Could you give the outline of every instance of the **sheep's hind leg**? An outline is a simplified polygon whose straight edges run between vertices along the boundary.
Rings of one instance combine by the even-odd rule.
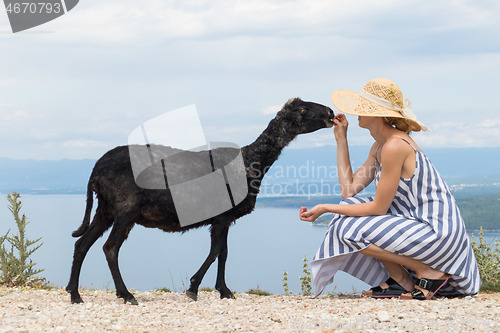
[[[211,264],[217,259],[221,251],[224,229],[228,230],[226,226],[214,224],[211,228],[211,246],[209,254],[204,262],[198,271],[191,277],[190,281],[191,283],[189,289],[185,291],[187,296],[195,301],[197,300],[197,295],[199,286],[203,278]]]
[[[221,246],[220,253],[218,257],[218,269],[216,283],[216,288],[220,293],[220,299],[229,298],[235,298],[233,294],[227,286],[225,282],[225,267],[228,251],[227,243],[228,231],[229,227],[227,227],[223,230],[222,237],[222,241]]]
[[[86,233],[79,238],[75,243],[75,247],[71,272],[70,279],[66,288],[66,290],[71,296],[71,303],[75,304],[80,303],[84,303],[78,291],[79,282],[79,278],[83,261],[90,248],[95,242],[110,226],[112,222],[105,219],[103,215],[102,210],[98,208],[95,215],[92,223]]]
[[[133,225],[134,224],[124,224],[122,220],[117,219],[107,240],[103,247],[110,270],[115,284],[117,297],[124,299],[124,303],[129,303],[133,305],[138,305],[138,303],[132,294],[127,289],[119,270],[118,259],[119,250],[121,246],[126,239]]]

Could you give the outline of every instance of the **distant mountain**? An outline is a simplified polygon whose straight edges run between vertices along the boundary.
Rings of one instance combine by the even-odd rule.
[[[77,160],[15,160],[7,158],[0,158],[0,192],[5,193],[15,191],[25,194],[86,193],[86,186],[93,167],[96,161],[91,159]],[[500,183],[500,147],[496,148],[428,148],[424,150],[449,185],[472,184],[487,184]],[[308,149],[285,149],[278,160],[269,171],[265,178],[264,186],[272,186],[276,184],[290,184],[315,183],[320,186],[321,182],[328,183],[333,187],[336,182],[336,146],[325,146]],[[360,166],[365,160],[369,150],[368,146],[350,146],[351,161],[354,168]]]
[[[465,198],[457,199],[457,203],[468,230],[479,230],[481,226],[486,230],[500,230],[500,191],[495,194],[469,196]],[[328,203],[338,203],[342,198],[338,196],[328,196],[324,197],[268,197],[260,198],[257,202],[257,207],[290,208],[297,209],[302,206],[312,207],[317,204]],[[332,218],[332,214],[328,213],[323,215],[316,220],[313,224],[328,225]]]
[[[500,175],[500,147],[493,148],[425,148],[424,151],[443,177],[478,177]],[[275,165],[299,165],[303,164],[307,161],[314,162],[315,165],[336,165],[336,146],[324,146],[320,147],[307,149],[285,149]],[[350,152],[351,162],[354,168],[359,167],[366,160],[370,147],[368,146],[349,146]]]

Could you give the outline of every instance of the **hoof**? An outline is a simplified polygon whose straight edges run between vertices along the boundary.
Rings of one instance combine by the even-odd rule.
[[[80,298],[82,297],[73,298],[72,296],[71,301],[72,304],[77,304],[84,303],[82,299]]]
[[[193,291],[186,290],[186,296],[193,300],[193,301],[197,301],[197,293],[195,292],[191,292]]]
[[[221,293],[220,298],[223,299],[235,299],[235,297],[230,291],[226,293]]]
[[[130,303],[132,305],[138,305],[138,303],[136,299],[132,296],[131,298],[125,299],[124,300],[124,304]]]
[[[116,292],[118,293],[116,294],[118,298],[122,298],[124,300],[124,304],[130,303],[132,305],[138,305],[138,303],[137,301],[132,294],[128,292],[126,293],[120,293]]]
[[[83,301],[78,291],[73,291],[67,290],[68,294],[69,292],[71,296],[71,303],[74,304],[78,304],[83,303]]]

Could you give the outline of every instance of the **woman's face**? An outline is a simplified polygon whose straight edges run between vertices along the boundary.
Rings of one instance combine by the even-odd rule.
[[[359,116],[358,117],[358,123],[361,128],[369,129],[376,124],[381,121],[383,121],[381,117],[360,116]]]
[[[368,128],[370,121],[372,117],[362,116],[358,116],[358,123],[361,128]]]

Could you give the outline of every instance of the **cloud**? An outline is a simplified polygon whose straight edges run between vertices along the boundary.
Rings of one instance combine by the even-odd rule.
[[[273,106],[268,106],[262,109],[261,112],[262,114],[266,115],[275,114],[279,111],[281,110],[282,106],[280,105],[271,105]]]
[[[330,95],[334,89],[359,90],[365,82],[374,77],[387,77],[397,82],[412,102],[419,119],[434,130],[426,144],[457,144],[462,141],[470,145],[499,144],[494,132],[498,127],[492,124],[479,125],[486,119],[495,120],[497,112],[496,89],[500,68],[500,23],[496,18],[500,13],[500,3],[486,0],[473,1],[383,0],[377,2],[328,0],[258,0],[240,1],[218,0],[151,0],[140,2],[129,0],[109,0],[101,2],[82,1],[69,13],[32,31],[50,31],[54,33],[0,34],[0,50],[3,62],[0,84],[0,101],[9,107],[0,107],[0,119],[6,121],[0,135],[7,143],[10,136],[24,132],[15,154],[61,157],[92,154],[92,145],[75,144],[86,140],[100,142],[108,148],[126,143],[128,133],[141,123],[161,113],[195,103],[207,130],[207,139],[245,144],[256,139],[272,116],[290,97],[298,97],[331,106]],[[297,138],[292,146],[314,146],[332,143],[332,137],[317,133]],[[372,140],[368,133],[356,129],[354,121],[349,131],[352,144],[364,144]],[[450,126],[441,138],[435,126]],[[491,134],[491,140],[473,133],[473,129]],[[0,24],[8,27],[6,16],[0,16]],[[102,153],[102,148],[95,146],[94,157]],[[3,149],[6,156],[16,151]]]
[[[423,146],[438,147],[496,147],[500,146],[500,119],[488,119],[477,122],[452,122],[452,121],[436,123],[432,124],[433,131],[428,133],[421,133],[415,134],[416,141]]]
[[[118,1],[109,0],[105,2],[95,3],[81,3],[62,20],[62,18],[52,26],[64,25],[64,37],[82,38],[96,42],[103,41],[114,43],[125,43],[145,38],[149,43],[152,38],[159,40],[166,39],[216,39],[247,35],[279,35],[300,32],[305,28],[323,23],[328,19],[332,20],[340,18],[348,12],[358,11],[367,7],[345,6],[343,2],[337,1],[333,4],[325,0],[303,2],[299,1],[263,0],[237,1],[222,0],[206,1],[164,1],[154,0],[139,2],[122,0]]]
[[[262,131],[266,128],[266,124],[251,124],[247,125],[232,125],[215,127],[213,126],[205,126],[204,131],[207,141],[212,142],[229,142],[234,143],[240,146],[249,144],[255,140]]]
[[[102,142],[94,140],[82,139],[72,139],[70,140],[64,141],[60,143],[61,146],[65,148],[74,148],[79,149],[84,148],[88,149],[89,148],[104,148],[107,146]]]
[[[10,111],[8,110],[3,110],[1,111],[0,112],[0,119],[2,119],[4,121],[8,121],[20,119],[25,119],[29,117],[29,115],[23,110]]]
[[[487,119],[480,123],[478,127],[481,128],[489,130],[490,129],[499,129],[500,127],[500,119]]]
[[[321,129],[321,130],[311,133],[300,135],[295,139],[291,142],[287,148],[292,149],[303,149],[313,147],[320,147],[330,145],[336,145],[332,129]]]
[[[399,54],[413,54],[425,48],[427,52],[442,53],[453,49],[474,50],[479,45],[497,50],[499,38],[495,33],[500,25],[497,18],[500,7],[493,1],[419,1],[415,0],[407,1],[386,0],[377,2],[328,0],[299,1],[265,0],[233,1],[227,0],[197,1],[152,0],[139,2],[128,0],[110,0],[103,2],[81,2],[69,13],[47,25],[46,29],[57,30],[56,36],[39,36],[46,41],[55,40],[70,44],[81,43],[105,45],[146,45],[193,41],[202,41],[232,40],[247,37],[263,40],[269,38],[292,39],[308,37],[321,37],[328,41],[335,37],[351,41],[358,40],[365,44],[375,43],[371,51],[390,50]],[[475,38],[479,33],[483,38]]]

